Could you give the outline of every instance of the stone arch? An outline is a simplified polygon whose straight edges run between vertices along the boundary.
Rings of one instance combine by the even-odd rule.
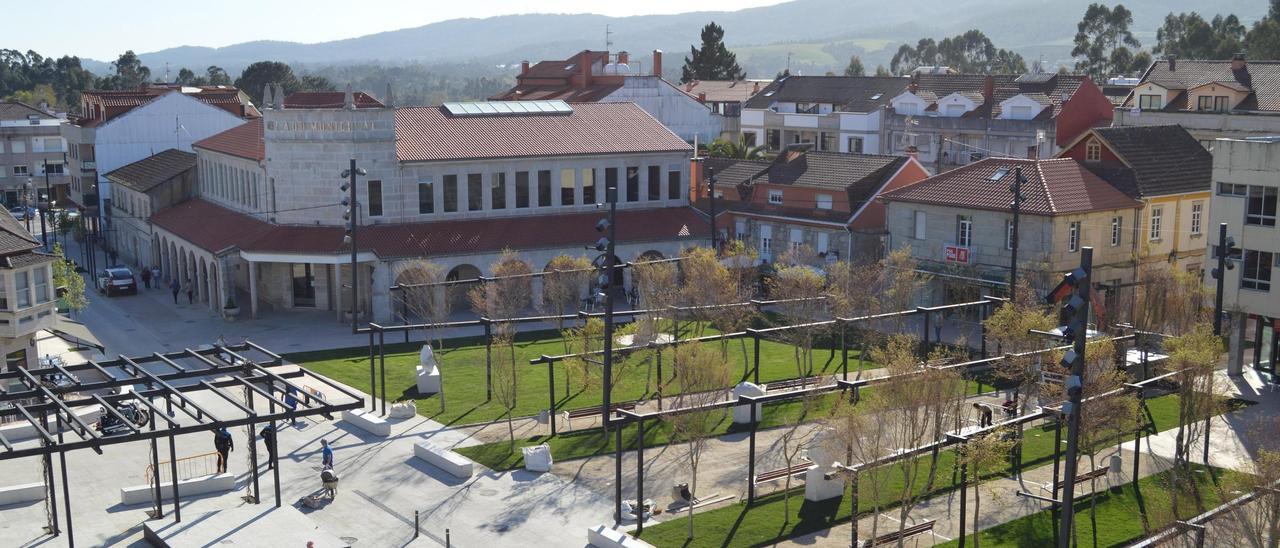
[[[391,310],[397,318],[408,323],[425,323],[427,319],[420,316],[413,311],[414,306],[409,303],[413,299],[414,293],[407,294],[403,291],[399,290],[390,292]],[[399,268],[393,285],[416,283],[425,278],[425,271],[420,267],[412,266],[412,263],[404,263]],[[442,297],[445,292],[445,288],[437,288]],[[416,288],[408,291],[421,291]]]
[[[446,286],[454,311],[470,309],[467,293],[479,284],[475,282],[467,283],[453,284]],[[454,267],[446,274],[445,281],[453,281],[476,279],[482,275],[482,271],[474,265],[464,263]]]
[[[198,261],[197,279],[196,283],[197,299],[200,302],[210,302],[210,294],[208,284],[208,271],[205,259],[202,255]]]

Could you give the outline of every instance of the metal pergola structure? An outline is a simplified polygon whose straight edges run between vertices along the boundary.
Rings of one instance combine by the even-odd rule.
[[[130,357],[122,355],[113,360],[15,370],[0,374],[0,401],[11,406],[0,410],[0,417],[17,417],[32,426],[40,443],[12,442],[0,434],[0,461],[40,455],[50,511],[49,534],[60,535],[52,457],[56,455],[60,464],[68,546],[75,546],[66,458],[67,452],[89,448],[100,454],[105,446],[141,441],[150,441],[151,466],[159,472],[158,440],[168,438],[174,521],[181,521],[175,436],[212,431],[227,427],[248,426],[252,437],[256,425],[305,416],[323,415],[331,418],[333,413],[364,407],[363,395],[318,376],[311,377],[352,401],[332,403],[289,380],[306,375],[302,370],[278,373],[267,368],[284,363],[280,355],[246,340],[239,344]],[[96,405],[121,423],[124,433],[99,432],[76,414],[76,409]],[[235,416],[215,415],[189,397],[199,392],[212,393],[236,409]],[[247,499],[256,504],[260,501],[259,476],[256,442],[249,440],[253,491]],[[153,518],[163,517],[160,473],[153,474]],[[120,411],[124,405],[136,406],[148,414],[146,430]],[[271,464],[274,474],[276,507],[281,506],[278,452],[273,452]],[[268,402],[265,412],[255,408],[255,394]],[[243,355],[252,351],[267,356],[258,362]],[[41,382],[47,376],[56,376],[65,381],[56,383]],[[243,402],[227,389],[243,389]],[[167,370],[156,374],[145,366]],[[293,399],[293,410],[285,398]],[[50,430],[50,414],[55,428]],[[177,411],[185,416],[179,422]]]

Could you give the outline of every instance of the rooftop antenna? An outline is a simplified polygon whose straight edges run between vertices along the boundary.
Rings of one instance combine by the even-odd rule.
[[[605,50],[606,52],[611,51],[612,46],[611,35],[612,33],[610,24],[606,24],[606,37],[605,46],[606,44]]]

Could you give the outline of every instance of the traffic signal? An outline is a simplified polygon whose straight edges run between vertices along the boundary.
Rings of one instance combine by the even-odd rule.
[[[1215,259],[1221,259],[1220,263],[1224,266],[1226,270],[1233,270],[1235,266],[1233,262],[1242,256],[1243,250],[1235,246],[1235,242],[1233,237],[1227,236],[1225,242],[1225,248],[1221,246],[1214,246],[1215,250]],[[1211,269],[1211,276],[1215,279],[1221,279],[1223,274],[1222,269],[1216,266]]]
[[[1088,323],[1091,291],[1089,272],[1083,268],[1076,268],[1064,276],[1063,286],[1072,292],[1071,298],[1063,305],[1062,314],[1066,319],[1066,324],[1060,327],[1064,341],[1074,342],[1074,347],[1066,352],[1059,365],[1072,373],[1064,380],[1069,402],[1079,400],[1079,392],[1082,388],[1082,379],[1080,374],[1083,370],[1085,342],[1087,341]],[[1064,407],[1064,412],[1070,412],[1069,407]]]
[[[612,258],[611,244],[612,230],[612,222],[607,218],[601,218],[595,225],[595,230],[601,234],[601,236],[594,245],[594,249],[603,253],[593,261],[594,265],[598,270],[597,279],[597,286],[602,290],[608,289],[611,284],[612,278],[609,266]]]

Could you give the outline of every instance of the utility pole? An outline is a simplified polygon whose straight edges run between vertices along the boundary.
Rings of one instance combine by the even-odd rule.
[[[603,252],[603,256],[598,256],[595,262],[597,268],[603,268],[597,279],[604,303],[604,333],[602,365],[603,369],[602,398],[602,429],[607,432],[611,426],[612,405],[611,401],[613,358],[612,353],[613,345],[614,321],[613,282],[617,265],[615,260],[617,187],[613,185],[606,188],[606,200],[609,206],[608,216],[599,220],[594,228],[603,236],[594,244],[594,249]],[[622,462],[620,456],[615,462],[615,522],[620,524],[622,519],[621,500],[622,500],[621,471]],[[619,452],[621,447],[621,429],[617,433]]]
[[[341,204],[347,208],[344,212],[343,217],[346,224],[344,243],[351,246],[351,275],[352,301],[350,311],[352,333],[358,332],[358,279],[358,257],[357,234],[359,208],[357,199],[356,182],[356,175],[367,175],[366,170],[357,167],[356,159],[352,157],[348,169],[343,171],[341,176],[347,180],[340,186],[340,190],[349,192],[349,196],[343,198]]]
[[[1075,287],[1074,295],[1063,309],[1073,317],[1063,329],[1063,336],[1072,338],[1073,346],[1062,359],[1061,365],[1070,369],[1071,374],[1064,382],[1068,398],[1062,409],[1067,418],[1068,433],[1063,484],[1059,505],[1062,509],[1062,519],[1060,525],[1059,548],[1069,548],[1074,515],[1074,488],[1077,475],[1077,461],[1084,371],[1091,289],[1092,247],[1081,247],[1081,265],[1066,276],[1066,282]]]
[[[1013,195],[1013,199],[1011,203],[1012,215],[1012,230],[1010,238],[1011,252],[1009,287],[1009,295],[1011,302],[1016,301],[1016,288],[1018,263],[1020,208],[1024,197],[1021,192],[1022,186],[1025,180],[1019,165],[1015,170],[1015,178],[1010,190]]]
[[[1224,222],[1219,225],[1219,234],[1216,254],[1217,266],[1211,270],[1212,277],[1216,279],[1216,290],[1213,326],[1214,334],[1220,336],[1222,324],[1225,277],[1225,272],[1234,268],[1234,264],[1230,259],[1236,250],[1234,240],[1227,235],[1228,225]]]
[[[707,170],[709,183],[710,215],[711,241],[711,247],[714,253],[718,256],[719,250],[717,243],[717,239],[718,235],[716,217],[716,187],[717,179],[714,173],[714,167],[708,167]]]

